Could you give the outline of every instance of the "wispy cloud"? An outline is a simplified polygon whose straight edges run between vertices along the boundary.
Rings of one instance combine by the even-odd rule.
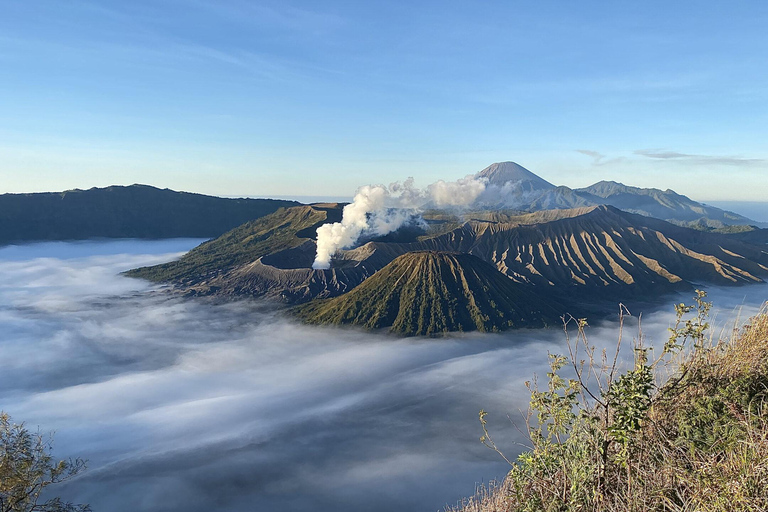
[[[339,14],[295,7],[290,5],[286,2],[279,2],[269,6],[264,3],[244,2],[229,2],[198,0],[193,3],[199,8],[206,10],[223,19],[239,23],[256,24],[270,29],[287,31],[295,34],[314,36],[328,33],[345,25],[347,21]]]
[[[627,159],[624,157],[607,158],[607,156],[597,151],[585,149],[577,149],[576,152],[592,158],[592,166],[605,166],[618,163],[623,162]]]
[[[0,35],[0,60],[22,62],[34,53],[36,59],[44,60],[56,56],[55,61],[72,60],[80,67],[84,62],[101,69],[129,65],[154,75],[158,73],[177,73],[181,71],[204,73],[209,80],[228,71],[247,77],[271,81],[299,83],[312,80],[316,75],[341,74],[338,68],[307,57],[306,48],[316,48],[331,38],[330,34],[347,23],[340,15],[330,12],[300,8],[285,4],[263,5],[245,1],[213,2],[206,0],[194,0],[179,6],[191,25],[195,23],[226,35],[215,40],[177,29],[177,11],[160,9],[140,2],[107,7],[91,0],[73,3],[75,14],[67,13],[75,21],[87,15],[94,19],[93,26],[65,38],[41,35],[30,36],[22,32]],[[49,16],[46,23],[64,23]]]
[[[594,164],[599,164],[605,157],[606,156],[596,151],[583,149],[579,149],[575,151],[582,154],[592,158]]]
[[[645,157],[654,159],[674,161],[698,165],[715,165],[738,166],[743,167],[761,165],[766,165],[768,160],[756,158],[745,158],[740,156],[691,154],[661,149],[634,150],[634,154]]]
[[[590,150],[580,149],[575,151],[577,151],[577,152],[591,157],[598,161],[606,156],[596,151]]]
[[[466,91],[467,98],[478,103],[498,105],[512,105],[526,103],[526,98],[539,97],[542,93],[552,98],[577,96],[581,97],[598,96],[602,101],[621,102],[639,102],[656,103],[677,100],[682,96],[689,96],[700,89],[702,84],[706,83],[707,76],[700,74],[684,74],[675,77],[617,76],[601,76],[586,78],[560,77],[556,80],[537,80],[520,77],[501,85],[495,81],[484,84],[485,90],[475,84]]]

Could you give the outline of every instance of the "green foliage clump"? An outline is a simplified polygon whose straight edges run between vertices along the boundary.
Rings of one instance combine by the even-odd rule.
[[[612,361],[603,352],[601,357],[587,341],[585,320],[570,319],[578,325],[576,340],[568,339],[569,357],[552,355],[546,390],[531,386],[530,409],[527,422],[531,449],[518,457],[504,482],[466,502],[460,510],[465,512],[540,511],[711,511],[768,511],[768,311],[764,311],[728,340],[713,341],[709,336],[708,316],[711,307],[704,292],[697,291],[693,305],[676,305],[677,320],[657,358],[651,358],[652,350],[642,345],[642,332],[634,344],[634,366],[622,373],[617,366],[621,337]],[[483,443],[501,453],[489,435],[485,411],[480,411]],[[567,380],[560,374],[569,366],[576,378]]]
[[[75,476],[85,469],[85,462],[81,459],[55,461],[51,455],[51,439],[37,433],[32,433],[22,424],[13,423],[6,413],[0,411],[0,512],[87,512],[91,510],[88,505],[75,505],[54,497],[41,502],[43,493],[50,485],[63,482]]]

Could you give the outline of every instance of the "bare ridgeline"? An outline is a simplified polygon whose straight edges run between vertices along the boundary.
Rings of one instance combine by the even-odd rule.
[[[742,216],[700,204],[674,192],[630,187],[605,181],[584,189],[556,187],[513,162],[492,165],[476,175],[453,182],[437,182],[422,190],[414,187],[411,180],[387,186],[362,186],[352,203],[303,205],[281,210],[242,225],[190,251],[180,261],[131,271],[127,274],[173,284],[179,290],[192,295],[268,297],[294,306],[289,312],[310,323],[356,325],[372,329],[387,329],[400,335],[437,335],[454,331],[497,331],[512,328],[557,325],[563,313],[594,316],[614,309],[616,302],[633,303],[660,302],[666,294],[694,289],[694,284],[739,285],[762,282],[768,271],[768,255],[764,250],[767,232]]]

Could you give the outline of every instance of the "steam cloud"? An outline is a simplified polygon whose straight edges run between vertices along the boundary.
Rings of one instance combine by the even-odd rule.
[[[317,229],[317,254],[312,268],[319,269],[329,269],[332,257],[338,250],[352,246],[364,233],[374,235],[384,235],[396,230],[413,217],[426,205],[438,207],[463,207],[472,204],[485,191],[486,183],[472,176],[468,176],[454,182],[437,181],[423,190],[415,188],[413,178],[391,184],[387,187],[383,185],[367,185],[359,188],[352,202],[344,208],[341,222],[324,224]]]

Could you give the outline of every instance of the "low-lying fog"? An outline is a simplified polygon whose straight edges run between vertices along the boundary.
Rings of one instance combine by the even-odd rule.
[[[89,458],[89,471],[56,491],[68,500],[90,503],[96,512],[179,511],[435,511],[472,493],[476,483],[505,475],[505,462],[479,442],[478,410],[485,409],[496,441],[510,456],[518,452],[522,437],[505,415],[518,419],[529,398],[523,382],[546,372],[547,352],[565,352],[562,330],[519,331],[498,335],[468,335],[443,339],[402,339],[357,331],[305,327],[286,319],[268,305],[252,301],[221,305],[169,296],[154,286],[118,275],[121,270],[174,259],[198,240],[51,243],[0,248],[0,408],[31,427],[55,432],[55,456]],[[768,295],[768,285],[709,291],[722,320],[731,317],[733,308],[745,303],[742,318],[751,315]],[[672,307],[644,315],[644,331],[653,342],[665,339]],[[616,341],[615,323],[590,327],[592,342],[611,345]]]

